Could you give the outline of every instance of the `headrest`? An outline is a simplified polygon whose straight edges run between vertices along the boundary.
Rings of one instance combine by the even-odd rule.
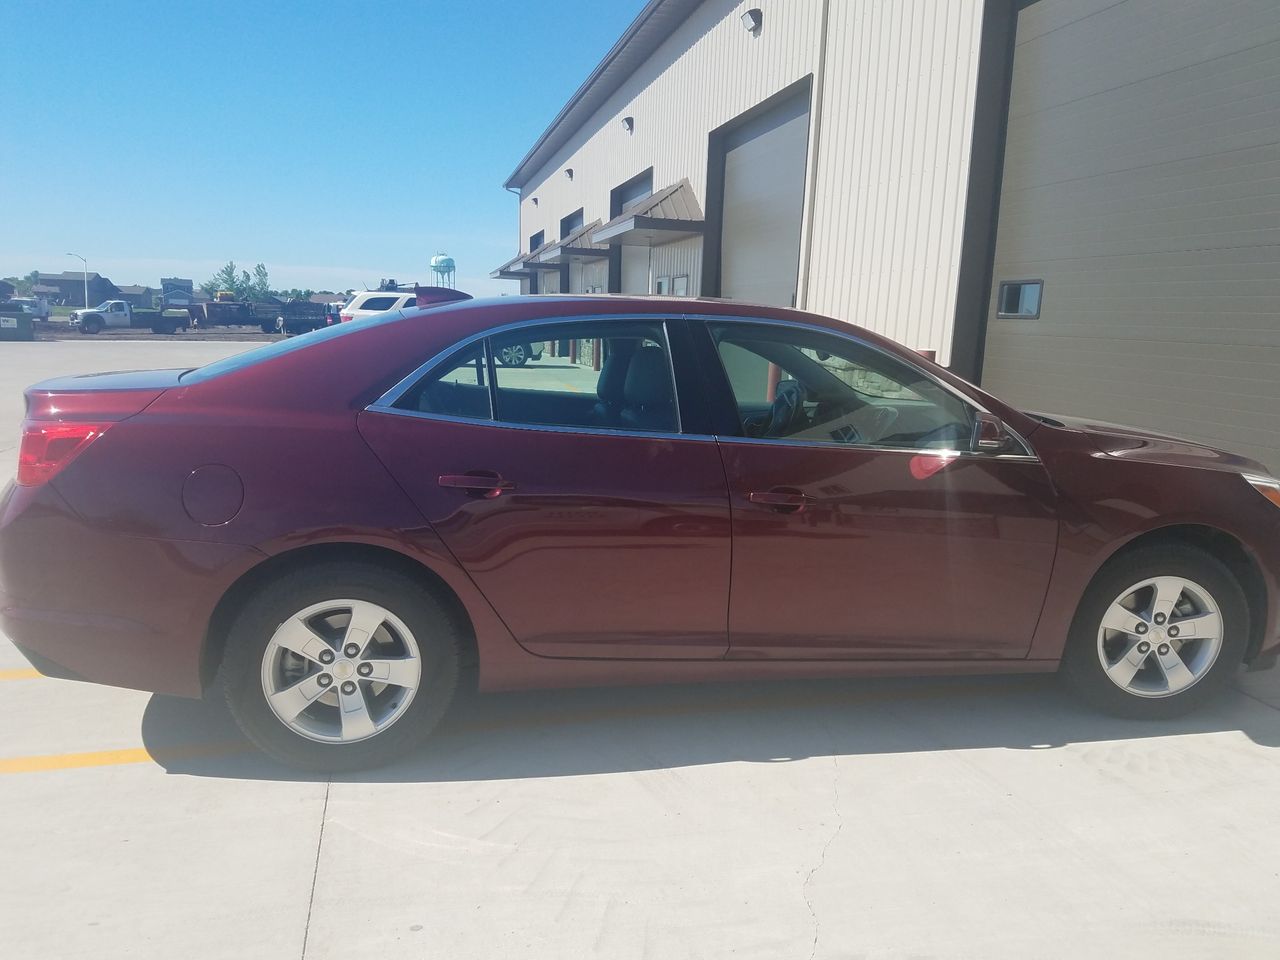
[[[624,400],[629,405],[652,406],[670,403],[671,396],[671,375],[665,351],[659,346],[646,346],[639,349],[631,359],[624,384]]]
[[[624,389],[629,363],[635,348],[634,341],[615,341],[610,344],[609,354],[602,365],[597,385],[597,394],[600,400],[606,403],[621,403],[624,399]]]

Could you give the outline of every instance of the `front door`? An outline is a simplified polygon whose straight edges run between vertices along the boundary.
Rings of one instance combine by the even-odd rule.
[[[714,439],[682,437],[663,322],[608,320],[548,325],[483,340],[446,361],[398,400],[395,410],[367,410],[360,419],[361,432],[498,612],[519,642],[533,653],[551,657],[720,658],[727,650],[726,610],[729,591],[730,531],[725,475]],[[515,345],[526,347],[519,362],[503,365],[494,360]],[[552,357],[551,342],[570,344],[569,356]]]
[[[1021,658],[1029,648],[1048,584],[1058,534],[1053,490],[1042,464],[1025,448],[994,456],[970,453],[974,409],[916,367],[851,338],[790,327],[725,322],[707,325],[740,418],[740,436],[721,438],[733,514],[733,580],[730,610],[731,657],[911,659]]]

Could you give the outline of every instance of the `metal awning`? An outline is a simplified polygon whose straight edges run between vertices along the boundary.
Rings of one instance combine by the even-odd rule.
[[[593,244],[655,246],[691,237],[701,236],[704,230],[703,214],[688,179],[683,179],[640,201],[617,217],[595,230],[590,237]]]
[[[591,233],[601,227],[601,221],[597,219],[591,223],[578,228],[562,239],[549,245],[538,257],[540,264],[561,264],[576,260],[600,259],[608,257],[609,245],[591,242]]]
[[[529,278],[533,275],[532,271],[524,268],[523,255],[518,255],[489,273],[492,279],[499,279],[520,280]]]
[[[559,241],[552,240],[545,243],[521,258],[525,269],[531,271],[544,270],[559,270],[561,265],[557,262],[548,262],[542,259],[543,255],[558,245]]]

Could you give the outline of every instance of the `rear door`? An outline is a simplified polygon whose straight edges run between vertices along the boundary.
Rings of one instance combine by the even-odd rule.
[[[713,437],[682,433],[666,322],[611,319],[528,326],[466,346],[432,367],[402,394],[365,411],[359,423],[363,434],[520,641],[531,652],[551,657],[720,658],[727,650],[730,541],[728,494],[720,456]],[[541,344],[541,357],[517,366],[497,366],[493,357],[512,344]]]

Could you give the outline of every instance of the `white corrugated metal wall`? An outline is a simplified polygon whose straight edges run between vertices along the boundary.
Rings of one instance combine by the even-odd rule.
[[[1273,0],[1130,0],[1122,4],[1091,0],[1040,0],[1019,15],[993,292],[1001,281],[1043,279],[1043,305],[1038,319],[1000,319],[991,303],[983,384],[1010,400],[1037,409],[1134,423],[1239,450],[1280,470],[1280,152],[1280,4]]]
[[[653,185],[658,190],[687,176],[701,205],[706,208],[707,141],[709,132],[816,70],[820,46],[823,0],[753,0],[749,5],[762,8],[766,26],[758,37],[746,32],[738,18],[749,4],[733,0],[709,0],[697,10],[521,190],[520,234],[524,239],[542,229],[553,235],[563,216],[583,206],[585,222],[610,219],[609,194],[613,188],[651,166],[654,170]],[[620,121],[626,115],[635,117],[634,133],[627,135]],[[574,169],[572,181],[563,174],[566,167]]]
[[[830,11],[816,174],[812,190],[814,220],[807,283],[802,259],[801,307],[857,323],[918,349],[934,349],[943,364],[949,360],[964,219],[983,4],[978,0],[832,0]]]

